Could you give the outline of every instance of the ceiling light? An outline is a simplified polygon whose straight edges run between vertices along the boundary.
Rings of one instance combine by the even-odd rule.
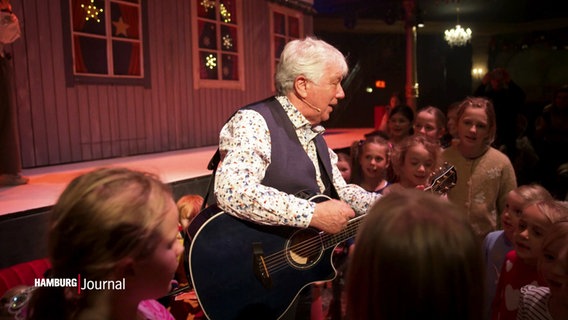
[[[460,26],[459,21],[459,8],[457,8],[457,25],[453,28],[449,30],[445,30],[444,37],[450,46],[464,46],[471,40],[472,32],[470,28],[465,29]]]

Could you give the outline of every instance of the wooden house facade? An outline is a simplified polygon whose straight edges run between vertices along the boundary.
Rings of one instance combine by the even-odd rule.
[[[18,134],[23,168],[29,168],[199,147],[217,144],[220,127],[237,108],[273,94],[273,74],[277,56],[286,40],[311,34],[313,28],[312,1],[222,0],[63,0],[59,1],[19,0],[12,2],[14,12],[21,22],[21,38],[4,48],[11,54],[13,103],[17,113]],[[119,45],[138,48],[130,51],[139,60],[128,60],[130,68],[120,66],[125,63],[118,49]],[[103,43],[103,50],[88,47],[88,42]],[[96,66],[104,60],[113,61],[99,71]],[[202,34],[209,26],[212,32],[208,38]],[[222,71],[211,76],[212,69],[222,67]],[[88,7],[98,12],[86,11]],[[93,33],[87,29],[93,25]]]

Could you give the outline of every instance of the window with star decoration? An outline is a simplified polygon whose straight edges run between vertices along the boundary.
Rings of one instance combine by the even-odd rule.
[[[242,60],[242,35],[241,0],[192,0],[193,41],[197,50],[193,57],[194,69],[194,88],[233,88],[244,89],[244,80]]]
[[[64,12],[68,12],[69,22],[69,41],[70,52],[67,65],[72,66],[67,78],[71,84],[80,83],[116,83],[149,85],[149,81],[147,65],[147,50],[145,46],[143,11],[145,7],[141,0],[62,0],[66,4]]]

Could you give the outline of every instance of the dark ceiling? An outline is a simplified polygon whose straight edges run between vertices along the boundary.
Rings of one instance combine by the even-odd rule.
[[[457,21],[457,11],[459,7],[459,16],[460,22],[477,23],[509,23],[530,22],[553,19],[564,18],[568,19],[568,10],[559,7],[563,1],[547,0],[415,0],[424,20],[424,21],[453,22]],[[404,16],[403,11],[402,0],[314,0],[314,5],[318,17],[342,17],[350,19],[377,19],[385,21],[391,19],[402,20]]]

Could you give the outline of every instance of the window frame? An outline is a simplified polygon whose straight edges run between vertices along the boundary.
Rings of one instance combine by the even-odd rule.
[[[105,4],[104,10],[106,26],[106,30],[111,30],[104,35],[105,42],[112,44],[107,46],[107,65],[110,67],[106,70],[111,72],[113,63],[113,51],[112,42],[117,40],[125,42],[124,38],[116,38],[112,33],[112,23],[110,7],[112,3],[124,3],[128,5],[137,6],[139,11],[140,36],[138,40],[134,40],[128,39],[127,41],[139,42],[140,46],[140,64],[141,76],[136,76],[105,74],[88,74],[76,73],[75,68],[75,53],[73,41],[73,37],[74,33],[72,25],[73,24],[72,13],[71,0],[61,0],[61,6],[63,19],[65,72],[67,86],[70,87],[81,84],[105,84],[138,85],[149,88],[151,83],[149,58],[147,0],[138,0],[139,3],[117,0],[103,0]]]
[[[244,67],[245,59],[244,55],[243,20],[243,0],[235,0],[236,16],[236,24],[225,23],[220,20],[219,11],[219,4],[220,0],[215,0],[215,20],[205,19],[198,16],[197,0],[191,0],[192,47],[194,48],[192,53],[193,67],[193,75],[194,89],[209,88],[236,89],[245,90],[245,76]],[[216,26],[216,35],[217,43],[221,44],[221,27],[226,25],[236,29],[236,34],[238,46],[236,52],[230,52],[231,55],[236,55],[238,59],[238,64],[237,68],[238,76],[238,80],[210,79],[201,79],[200,74],[200,53],[205,51],[216,52],[218,57],[222,57],[223,51],[220,45],[217,49],[199,48],[198,24],[200,20],[210,23],[214,22]]]
[[[276,58],[276,47],[274,39],[276,34],[274,27],[274,14],[276,13],[284,15],[286,23],[285,24],[286,35],[284,35],[285,43],[295,39],[300,39],[304,37],[304,14],[297,10],[287,7],[273,3],[268,3],[269,11],[269,22],[270,28],[269,41],[270,45],[271,77],[275,76],[277,65],[279,61],[279,58]],[[293,17],[298,19],[299,27],[299,31],[298,38],[289,35],[289,30],[288,25],[289,17]],[[275,91],[274,81],[272,83],[272,89]]]

